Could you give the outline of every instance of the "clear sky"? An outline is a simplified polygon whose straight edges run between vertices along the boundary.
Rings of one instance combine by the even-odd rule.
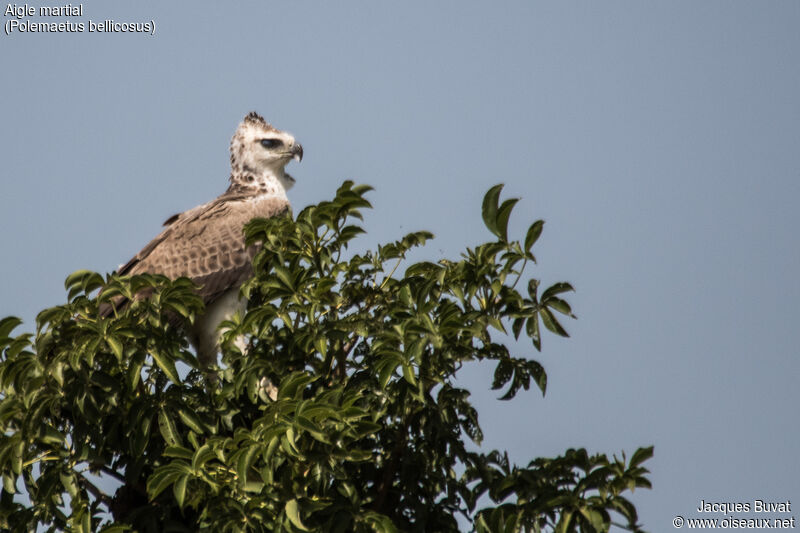
[[[364,248],[419,228],[435,232],[429,257],[454,256],[489,237],[480,220],[480,200],[490,186],[504,181],[507,195],[522,197],[510,226],[519,236],[536,217],[547,221],[538,249],[536,275],[546,283],[569,280],[578,291],[569,298],[580,320],[565,323],[573,338],[545,337],[540,361],[549,373],[547,397],[532,391],[509,403],[483,385],[492,369],[468,369],[463,382],[474,389],[488,448],[508,449],[517,463],[580,446],[608,454],[654,443],[653,490],[634,493],[642,523],[651,531],[671,531],[673,516],[695,517],[699,502],[793,501],[793,513],[760,515],[770,518],[800,517],[798,320],[800,311],[800,2],[691,1],[658,2],[234,2],[84,1],[82,17],[30,18],[31,22],[84,22],[84,33],[16,33],[0,35],[2,65],[0,315],[20,315],[31,330],[36,311],[64,301],[63,279],[81,267],[108,273],[142,247],[170,215],[213,198],[227,187],[229,138],[244,115],[254,109],[304,143],[305,160],[288,168],[298,182],[289,195],[296,208],[328,198],[345,178],[375,186]],[[155,22],[155,35],[89,32],[89,21]]]

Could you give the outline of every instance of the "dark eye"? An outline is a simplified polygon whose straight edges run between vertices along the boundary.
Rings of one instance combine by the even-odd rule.
[[[282,145],[282,141],[277,139],[262,139],[260,142],[263,147],[270,149],[279,147]]]

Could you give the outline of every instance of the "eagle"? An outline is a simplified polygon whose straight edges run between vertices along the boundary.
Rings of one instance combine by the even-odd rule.
[[[230,143],[231,174],[229,188],[216,199],[173,216],[166,220],[163,231],[118,270],[118,274],[129,275],[147,273],[164,275],[171,279],[187,277],[195,283],[206,309],[189,328],[187,337],[196,350],[200,364],[207,368],[216,362],[220,339],[219,325],[239,311],[244,311],[247,303],[240,298],[240,285],[252,275],[252,261],[257,248],[245,244],[243,226],[254,217],[268,218],[282,215],[290,210],[287,192],[296,182],[284,169],[291,160],[302,161],[303,149],[291,134],[275,128],[256,112],[250,112],[240,123]],[[106,316],[125,303],[118,301],[99,311]]]

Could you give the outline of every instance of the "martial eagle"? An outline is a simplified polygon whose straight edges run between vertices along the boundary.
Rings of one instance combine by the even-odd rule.
[[[170,217],[164,224],[165,229],[128,262],[119,268],[118,274],[129,275],[145,273],[162,274],[169,278],[188,277],[199,286],[198,291],[205,304],[205,313],[197,319],[188,332],[188,338],[195,348],[201,365],[207,367],[216,362],[220,337],[217,326],[247,305],[239,296],[240,285],[252,274],[252,260],[256,249],[245,245],[243,226],[254,217],[273,217],[287,212],[290,207],[286,192],[296,181],[283,170],[289,160],[302,160],[303,148],[291,134],[275,129],[254,111],[245,117],[232,138],[230,146],[231,173],[229,187],[222,195],[207,203]],[[101,309],[102,314],[111,314],[112,308]]]

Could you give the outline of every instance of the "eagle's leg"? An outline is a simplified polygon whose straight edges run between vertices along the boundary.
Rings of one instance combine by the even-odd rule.
[[[264,376],[259,380],[258,391],[259,398],[263,401],[267,401],[267,399],[274,401],[277,399],[278,390],[268,377]],[[245,357],[249,350],[249,344],[244,335],[240,335],[234,340],[234,344]]]
[[[219,328],[221,322],[232,319],[235,314],[245,315],[247,302],[240,298],[239,289],[232,289],[207,306],[206,312],[199,317],[191,329],[190,339],[195,347],[200,365],[204,370],[206,381],[209,387],[214,387],[218,386],[219,379],[215,371],[211,370],[216,365],[221,346],[221,340],[226,328]],[[277,400],[277,389],[267,377],[263,377],[259,380],[258,394],[262,401]],[[233,341],[233,345],[242,355],[247,356],[249,349],[249,343],[244,335],[237,335]]]
[[[272,401],[276,401],[277,399],[278,390],[268,377],[262,377],[259,382],[258,391],[259,397],[263,400],[261,401],[266,401],[267,398]]]

